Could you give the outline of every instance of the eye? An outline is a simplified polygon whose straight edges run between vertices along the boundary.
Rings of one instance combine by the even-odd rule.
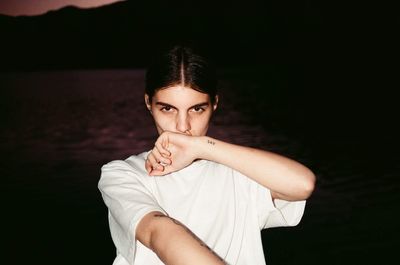
[[[198,107],[194,107],[193,110],[194,112],[199,113],[203,112],[205,109],[202,107],[196,106]]]
[[[172,110],[173,109],[169,106],[165,106],[160,109],[160,110],[164,112],[171,112]]]

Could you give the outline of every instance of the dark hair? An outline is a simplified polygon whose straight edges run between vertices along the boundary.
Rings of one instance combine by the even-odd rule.
[[[174,47],[156,58],[147,70],[146,75],[146,80],[145,91],[150,100],[158,90],[180,84],[200,92],[208,94],[212,103],[214,103],[217,92],[217,79],[215,69],[211,62],[206,60],[204,56],[194,52],[191,48],[184,46],[174,46]]]

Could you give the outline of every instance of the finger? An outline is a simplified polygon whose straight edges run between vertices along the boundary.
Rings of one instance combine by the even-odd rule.
[[[159,164],[157,169],[153,169],[149,174],[151,176],[159,176],[167,174],[164,171],[164,167],[160,165]]]
[[[145,164],[145,168],[148,173],[150,173],[152,170],[151,162],[147,159],[146,158]]]
[[[164,157],[159,151],[157,147],[154,147],[153,151],[152,152],[157,162],[158,163],[164,166],[166,165],[170,165],[171,163],[171,159]]]
[[[168,157],[172,154],[171,153],[166,147],[165,148],[161,142],[157,142],[156,141],[155,146],[159,152],[161,154],[166,157]]]
[[[148,155],[147,160],[148,161],[149,161],[151,169],[152,170],[157,169],[159,164],[155,156],[154,155],[153,151]]]
[[[164,166],[166,165],[170,165],[172,163],[169,152],[168,153],[164,151],[164,153],[161,153],[158,147],[156,145],[154,149],[155,156],[158,162]]]
[[[150,172],[151,174],[154,170],[154,172],[158,172],[155,174],[159,174],[159,173],[164,171],[164,166],[165,165],[161,164],[160,163],[155,157],[153,152],[153,155],[149,157],[149,162],[151,166],[151,172]]]
[[[157,140],[155,144],[155,145],[162,154],[169,156],[171,155],[171,153],[168,149],[168,145],[169,139],[168,137],[169,133],[167,132],[163,132]]]
[[[153,176],[163,176],[171,173],[175,171],[175,169],[174,169],[170,166],[163,166],[162,165],[161,170],[154,170],[148,175]]]

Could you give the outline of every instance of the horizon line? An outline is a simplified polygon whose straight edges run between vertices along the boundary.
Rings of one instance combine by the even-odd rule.
[[[1,11],[0,12],[0,16],[15,17],[13,18],[22,17],[34,17],[44,15],[52,12],[56,12],[61,10],[65,8],[71,7],[82,10],[88,10],[111,5],[121,2],[128,1],[126,0],[116,0],[116,1],[108,3],[92,6],[73,4],[69,4],[54,8],[49,9],[42,12],[38,12],[28,13],[24,12],[14,13],[5,13]]]

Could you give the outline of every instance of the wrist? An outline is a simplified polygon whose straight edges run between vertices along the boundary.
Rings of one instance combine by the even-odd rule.
[[[209,155],[211,150],[210,147],[213,147],[215,144],[215,139],[212,138],[208,136],[198,136],[196,140],[196,146],[197,146],[196,150],[198,150],[198,157],[199,159],[203,159],[210,160],[210,156]]]

